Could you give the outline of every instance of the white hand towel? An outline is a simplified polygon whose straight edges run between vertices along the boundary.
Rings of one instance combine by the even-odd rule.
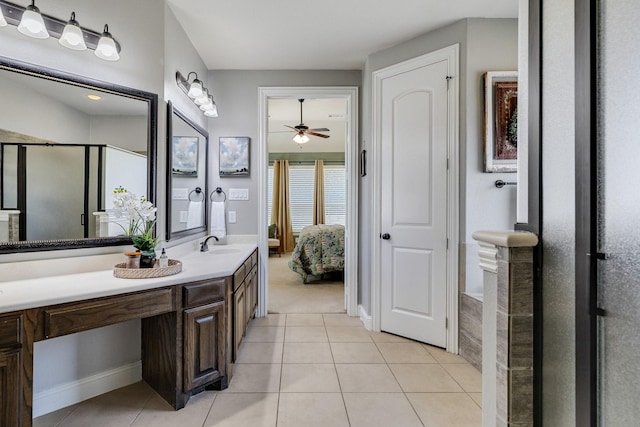
[[[212,202],[211,205],[210,230],[211,234],[219,238],[225,238],[226,236],[225,206],[225,202]]]
[[[199,227],[203,225],[204,201],[190,201],[188,207],[188,211],[186,229],[189,229]]]

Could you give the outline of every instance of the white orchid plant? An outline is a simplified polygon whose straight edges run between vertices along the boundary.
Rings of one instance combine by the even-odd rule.
[[[121,186],[114,189],[113,194],[113,204],[116,216],[120,218],[128,218],[129,222],[127,227],[121,226],[127,236],[132,236],[133,244],[135,248],[142,252],[147,252],[154,251],[159,239],[153,236],[153,231],[156,221],[156,216],[157,208],[144,197],[140,198]]]

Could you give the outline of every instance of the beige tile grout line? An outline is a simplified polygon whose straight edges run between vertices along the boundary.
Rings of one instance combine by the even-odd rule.
[[[351,422],[349,417],[349,413],[347,408],[343,390],[337,370],[336,363],[332,348],[331,343],[327,329],[327,326],[325,321],[324,314],[322,314],[322,319],[325,332],[327,336],[327,340],[332,358],[334,370],[337,379],[344,408],[347,419],[348,425],[351,426]]]

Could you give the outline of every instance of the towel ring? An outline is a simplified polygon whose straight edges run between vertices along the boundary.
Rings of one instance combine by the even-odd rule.
[[[226,193],[220,188],[222,187],[218,187],[211,193],[210,197],[211,201],[222,201],[222,202],[226,201]],[[225,197],[221,200],[214,200],[214,195],[218,197],[218,198],[222,195]]]
[[[205,197],[205,195],[200,187],[197,187],[189,193],[188,197],[189,201],[195,201],[191,199],[192,194],[195,192],[196,194],[200,194],[202,196],[202,200],[200,201],[204,201]]]

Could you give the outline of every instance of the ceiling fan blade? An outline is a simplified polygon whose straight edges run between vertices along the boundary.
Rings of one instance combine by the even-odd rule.
[[[329,132],[330,130],[326,128],[315,128],[313,129],[308,129],[309,131],[318,132]]]
[[[290,133],[294,131],[289,130],[285,130],[283,131],[270,131],[267,133]]]
[[[283,125],[286,127],[295,130],[293,131],[297,131],[299,130],[294,127],[286,125]]]
[[[309,135],[315,136],[323,138],[329,138],[329,135],[326,135],[318,133],[311,131],[306,131],[305,133]]]

